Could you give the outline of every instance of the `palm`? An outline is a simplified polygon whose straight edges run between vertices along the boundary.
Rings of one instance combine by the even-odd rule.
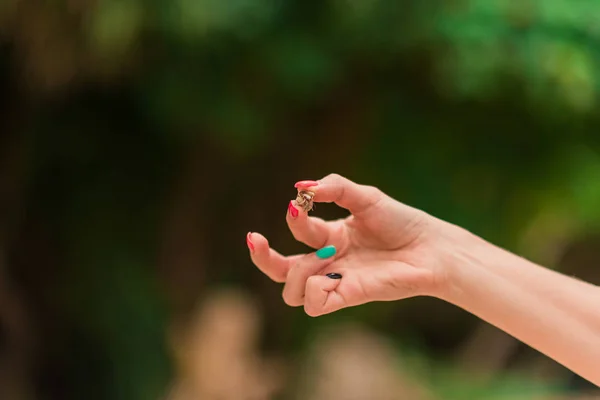
[[[379,209],[375,218],[350,216],[341,221],[330,222],[332,230],[336,235],[330,239],[341,249],[340,258],[326,269],[325,273],[336,270],[352,271],[352,274],[345,274],[349,278],[338,289],[348,306],[379,300],[393,300],[413,294],[427,276],[418,268],[421,263],[419,252],[421,245],[418,240],[422,233],[422,225],[416,221],[418,214],[401,226],[396,223],[385,223],[379,216],[389,213]],[[390,214],[402,211],[393,204],[387,204],[391,209]],[[397,221],[402,219],[397,216],[387,221]]]

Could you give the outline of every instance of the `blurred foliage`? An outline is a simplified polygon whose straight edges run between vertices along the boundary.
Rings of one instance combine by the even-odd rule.
[[[0,1],[0,73],[2,152],[7,206],[6,247],[11,275],[23,289],[33,316],[43,328],[40,340],[48,350],[36,363],[59,364],[45,369],[61,375],[41,391],[59,398],[148,399],[163,391],[169,378],[168,349],[164,349],[167,326],[189,311],[205,287],[232,282],[259,292],[267,313],[267,347],[285,351],[302,349],[311,330],[323,323],[279,305],[279,291],[251,267],[242,241],[246,230],[263,231],[282,252],[305,251],[292,242],[280,217],[296,179],[315,179],[333,171],[379,187],[395,197],[458,224],[525,255],[539,255],[524,235],[531,230],[542,240],[553,232],[569,232],[569,240],[597,231],[600,221],[600,152],[598,91],[600,87],[599,3],[592,0],[427,0],[413,1],[369,0],[292,1],[272,0],[115,0],[38,2],[31,0]],[[421,337],[425,348],[445,356],[468,336],[474,320],[450,308],[418,299],[397,305],[370,305],[329,317],[333,321],[355,318],[365,321],[404,341]],[[317,214],[332,218],[344,214],[326,205]],[[554,217],[535,229],[531,225],[547,214]],[[414,311],[423,308],[437,311],[427,314]]]

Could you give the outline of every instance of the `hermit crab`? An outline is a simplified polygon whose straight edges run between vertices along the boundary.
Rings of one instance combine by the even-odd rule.
[[[313,201],[313,200],[315,193],[311,191],[304,189],[299,189],[297,195],[296,202],[298,206],[302,207],[305,212],[309,212],[315,208]]]

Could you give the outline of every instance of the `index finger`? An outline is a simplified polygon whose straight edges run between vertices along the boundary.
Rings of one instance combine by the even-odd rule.
[[[299,181],[295,186],[300,190],[304,189],[309,190],[315,194],[313,199],[315,202],[334,203],[350,211],[354,216],[363,213],[371,208],[384,198],[383,192],[372,186],[361,185],[354,182],[337,174],[331,174],[318,181]]]

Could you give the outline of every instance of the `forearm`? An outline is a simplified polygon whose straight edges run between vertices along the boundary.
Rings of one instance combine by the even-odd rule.
[[[498,247],[466,231],[460,238],[461,242],[457,247],[464,248],[463,253],[468,253],[470,261],[524,289],[528,292],[541,298],[575,317],[583,320],[595,330],[600,333],[600,287],[577,279],[538,265]]]
[[[468,311],[503,330],[596,384],[600,386],[600,304],[598,288],[542,268],[473,237],[466,244],[463,237],[463,245],[455,247],[450,268],[450,283],[442,298]]]

